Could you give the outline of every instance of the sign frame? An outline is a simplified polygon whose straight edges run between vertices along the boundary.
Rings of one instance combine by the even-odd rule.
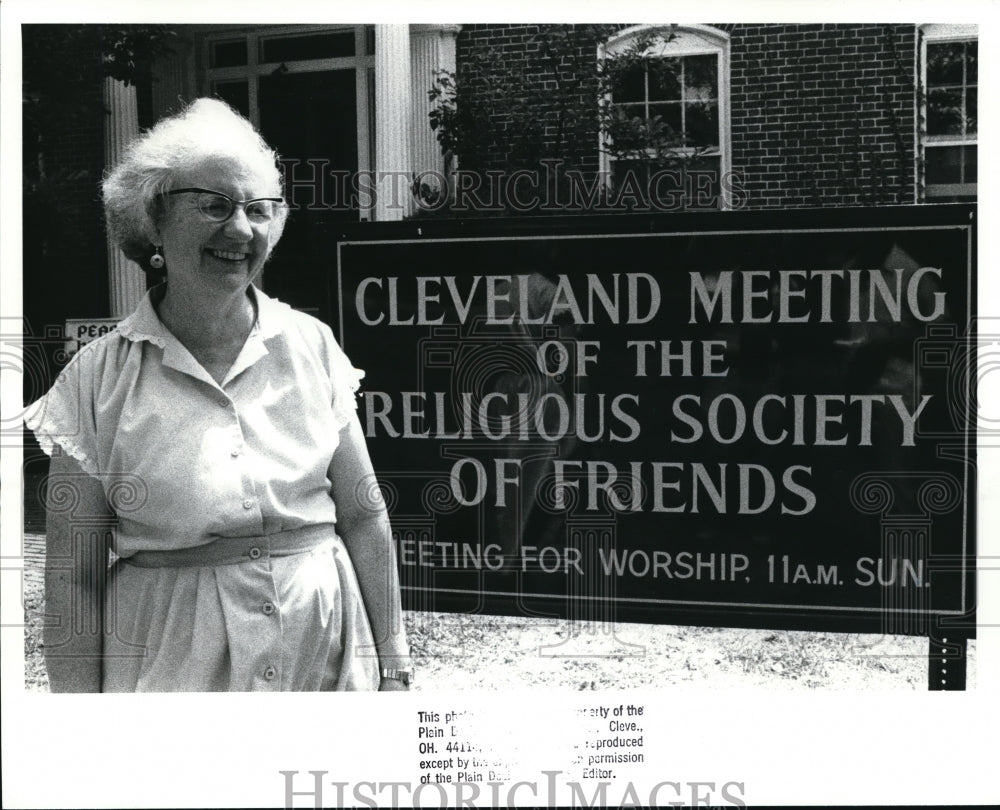
[[[803,209],[680,213],[451,219],[421,218],[398,222],[348,224],[338,229],[332,296],[328,312],[335,313],[334,332],[350,357],[352,347],[345,334],[345,249],[361,246],[423,244],[456,241],[561,240],[582,238],[744,234],[786,234],[849,231],[881,232],[944,229],[965,233],[967,255],[965,343],[971,353],[977,345],[976,256],[976,205],[950,204],[869,208]],[[965,478],[962,485],[965,534],[962,554],[943,563],[961,569],[961,610],[928,610],[911,631],[887,620],[885,610],[830,606],[723,604],[660,601],[654,605],[617,596],[611,611],[581,610],[567,605],[565,597],[491,591],[480,593],[474,612],[507,615],[585,618],[599,614],[613,621],[769,629],[851,632],[903,632],[957,641],[975,637],[976,551],[976,409],[972,375],[974,368],[969,364],[965,378],[965,431],[959,443],[965,456]],[[457,594],[435,591],[433,609],[468,611],[467,592]],[[427,602],[404,585],[404,607],[419,608]]]

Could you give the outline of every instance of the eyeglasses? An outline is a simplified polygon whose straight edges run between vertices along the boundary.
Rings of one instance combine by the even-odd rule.
[[[169,191],[168,195],[191,193],[198,195],[197,202],[198,209],[205,218],[213,222],[222,223],[226,222],[234,215],[237,206],[241,206],[247,218],[251,223],[262,224],[270,222],[276,215],[283,202],[282,198],[267,197],[248,200],[237,200],[221,192],[200,188],[182,188]]]

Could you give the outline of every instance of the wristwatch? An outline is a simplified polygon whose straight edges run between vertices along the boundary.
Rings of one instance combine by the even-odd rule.
[[[381,668],[379,676],[383,679],[391,679],[399,681],[409,688],[413,679],[413,670],[405,669]]]

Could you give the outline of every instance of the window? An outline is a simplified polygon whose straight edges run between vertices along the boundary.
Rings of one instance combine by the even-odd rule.
[[[929,202],[974,200],[977,194],[978,76],[978,44],[976,26],[934,25],[923,28],[923,113],[922,118],[923,198]]]
[[[610,180],[611,189],[621,191],[628,180],[663,202],[672,195],[680,204],[676,207],[693,208],[729,207],[728,184],[723,180],[729,167],[728,84],[729,63],[727,35],[708,26],[664,27],[639,26],[625,30],[606,44],[600,55],[606,66],[613,64],[610,98],[603,100],[610,112],[601,142],[602,166]]]
[[[243,114],[284,154],[299,157],[294,150],[281,150],[282,129],[297,126],[333,129],[333,119],[327,114],[336,109],[336,124],[348,125],[355,130],[353,153],[347,163],[350,170],[369,169],[372,161],[369,136],[374,127],[368,89],[374,69],[374,26],[352,26],[327,28],[305,27],[258,27],[250,31],[209,33],[204,40],[204,92],[221,98]],[[303,113],[297,120],[287,121],[273,108],[286,97],[295,94],[304,95],[302,110],[316,109],[315,122]],[[354,81],[354,89],[334,107],[321,108],[332,91],[323,88],[335,74],[339,74],[338,84]],[[308,157],[327,157],[333,146],[323,143],[322,132],[311,135],[320,151]],[[338,144],[341,153],[348,144]],[[355,78],[348,81],[346,71]]]

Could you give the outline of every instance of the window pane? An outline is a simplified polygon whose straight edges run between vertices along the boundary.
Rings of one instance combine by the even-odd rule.
[[[628,66],[616,79],[613,94],[615,103],[645,102],[645,70],[642,64]]]
[[[234,40],[210,43],[210,68],[220,68],[242,66],[247,64],[247,44],[245,39]]]
[[[613,161],[611,165],[611,201],[620,203],[623,207],[646,206],[650,202],[657,210],[706,209],[716,209],[720,207],[720,157],[707,157],[671,161],[657,167],[646,161],[623,160]]]
[[[680,79],[682,70],[680,58],[659,58],[648,60],[649,72],[649,94],[650,100],[681,100],[681,90]]]
[[[932,135],[963,134],[962,101],[962,91],[958,89],[935,89],[928,92],[927,113],[927,134]]]
[[[707,101],[715,98],[717,93],[717,56],[711,55],[690,56],[684,58],[685,94],[685,100],[692,100]]]
[[[678,145],[681,145],[681,140],[683,136],[681,104],[677,103],[669,104],[665,103],[659,104],[651,104],[649,110],[650,119],[659,116],[666,129],[664,134],[668,137],[675,137]]]
[[[260,42],[261,62],[268,63],[355,56],[355,40],[353,31],[332,33],[312,34],[267,38],[262,38]]]
[[[239,112],[245,117],[249,117],[249,89],[247,80],[239,80],[235,81],[213,82],[213,94],[224,101]]]
[[[685,162],[684,168],[688,207],[692,209],[714,209],[720,207],[720,157],[697,157]]]
[[[977,105],[978,93],[976,88],[971,88],[967,91],[966,102],[966,134],[973,135],[977,133]]]
[[[621,156],[632,153],[641,154],[646,152],[650,140],[646,133],[648,123],[642,112],[642,107],[615,107],[615,118],[608,130],[608,134],[614,143],[615,153]]]
[[[947,84],[954,84],[961,85],[963,80],[963,63],[965,56],[965,42],[945,42],[943,43],[927,43],[927,80],[928,86]]]
[[[963,182],[968,183],[977,183],[978,166],[977,163],[977,146],[967,146],[963,148],[964,173]]]
[[[926,182],[928,195],[940,199],[943,195],[956,198],[974,198],[978,171],[977,146],[955,147],[927,147],[926,152]]]
[[[716,102],[709,103],[686,104],[686,132],[688,145],[702,147],[719,145],[719,138],[717,108]]]
[[[978,82],[978,41],[971,41],[966,43],[966,81],[970,84],[974,84]]]
[[[375,103],[376,93],[375,70],[373,67],[367,69],[365,74],[367,99],[368,150],[370,169],[374,171],[377,167],[375,162],[376,158],[376,134],[377,118],[375,114]],[[374,37],[374,28],[372,36]]]
[[[622,189],[627,180],[632,188],[646,189],[649,179],[649,170],[647,162],[634,160],[616,160],[611,163],[611,181],[613,189]]]
[[[926,184],[955,184],[963,182],[963,147],[936,147],[928,146],[925,151],[926,167],[925,174]]]
[[[365,40],[365,55],[375,55],[375,29],[374,25],[366,25],[364,30]]]

